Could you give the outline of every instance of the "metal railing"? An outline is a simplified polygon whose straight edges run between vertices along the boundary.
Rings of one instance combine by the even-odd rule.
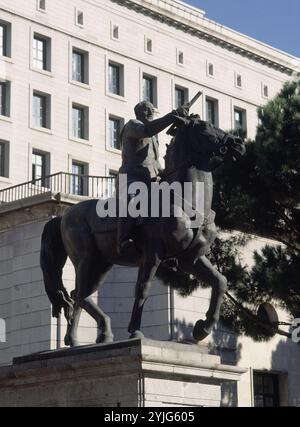
[[[30,181],[10,187],[0,190],[0,203],[8,203],[50,192],[57,193],[62,193],[93,198],[106,198],[111,197],[115,194],[116,177],[104,177],[98,176],[78,175],[70,173],[60,172],[55,174],[38,179]]]

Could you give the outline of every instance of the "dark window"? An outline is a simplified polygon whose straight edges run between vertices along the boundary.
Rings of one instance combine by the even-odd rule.
[[[51,47],[50,39],[46,38],[43,37],[35,34],[34,36],[33,43],[33,67],[38,68],[36,69],[50,71],[51,67],[50,66],[50,45]]]
[[[113,25],[112,33],[112,37],[117,40],[119,39],[119,26],[115,25]]]
[[[46,11],[46,0],[38,0],[38,10]]]
[[[83,108],[73,106],[73,135],[74,137],[83,139],[84,137],[84,112]]]
[[[33,151],[32,156],[32,180],[34,181],[39,180],[34,184],[45,187],[46,175],[46,155],[42,153],[35,151]]]
[[[235,108],[234,111],[234,126],[235,130],[240,130],[247,131],[246,116],[246,111],[241,109]]]
[[[121,90],[121,66],[116,64],[110,63],[109,64],[109,92],[113,94],[120,95],[122,95]]]
[[[152,40],[148,38],[146,38],[146,51],[150,53],[152,53],[153,49],[152,44]]]
[[[80,51],[73,50],[72,65],[72,79],[75,81],[82,82],[80,83],[85,83],[85,57],[84,53],[78,52]]]
[[[210,123],[215,126],[218,126],[218,102],[215,100],[206,98],[206,120]]]
[[[237,87],[241,88],[242,86],[242,76],[239,74],[237,74],[236,77],[236,83]]]
[[[209,63],[208,66],[208,72],[209,76],[214,76],[214,65],[211,63]]]
[[[186,102],[187,98],[187,90],[183,88],[175,86],[175,108],[179,108],[181,106]]]
[[[76,12],[76,25],[83,26],[84,22],[84,15],[82,11],[78,10]]]
[[[88,139],[88,108],[79,106],[73,104],[72,111],[72,127],[73,137],[81,139]]]
[[[116,193],[116,185],[118,173],[110,170],[109,172],[108,187],[107,189],[108,193],[107,197],[115,197]]]
[[[48,119],[49,117],[49,111],[47,111],[48,101],[47,97],[48,96],[37,93],[34,92],[33,97],[33,126],[35,127],[50,128],[50,124]]]
[[[7,26],[4,24],[0,23],[0,55],[3,56],[7,56]]]
[[[178,64],[183,65],[184,63],[184,55],[182,51],[178,51],[178,59],[177,57]]]
[[[258,372],[254,372],[253,378],[254,380],[254,403],[255,407],[279,407],[279,379],[277,375],[262,373]]]
[[[268,98],[269,96],[269,89],[267,85],[264,85],[263,88],[263,93],[264,97]]]
[[[143,99],[144,101],[148,101],[154,104],[154,80],[153,78],[148,76],[144,76],[143,79]]]
[[[109,119],[109,137],[110,141],[109,142],[111,147],[115,149],[120,149],[120,135],[123,122],[123,120],[121,119],[110,116]]]
[[[84,187],[84,183],[85,165],[77,162],[73,162],[72,165],[72,194],[79,195],[83,195],[85,194]]]
[[[6,175],[6,160],[7,162],[6,155],[6,144],[2,142],[0,142],[0,176],[5,177]]]
[[[0,82],[0,115],[4,116],[8,116],[9,115],[7,109],[7,83],[5,82]]]

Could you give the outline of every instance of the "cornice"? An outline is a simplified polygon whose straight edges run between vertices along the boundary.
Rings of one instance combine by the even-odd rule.
[[[179,30],[218,46],[239,55],[281,72],[290,76],[300,71],[300,60],[294,57],[248,37],[226,28],[204,17],[205,12],[190,6],[178,0],[111,0],[111,1],[129,9],[167,25],[171,26]]]

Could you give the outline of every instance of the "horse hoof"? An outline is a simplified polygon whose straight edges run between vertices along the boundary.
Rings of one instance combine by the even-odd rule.
[[[198,320],[200,321],[197,321],[193,329],[193,336],[196,341],[201,341],[210,335],[211,331],[209,331],[209,329],[205,327],[205,322],[202,320]]]
[[[134,332],[130,335],[129,339],[142,339],[140,340],[144,339],[144,334],[140,331],[136,331]]]
[[[114,341],[114,337],[115,336],[111,335],[100,334],[97,339],[96,342],[98,344],[102,344],[100,343],[104,344],[111,343]]]
[[[70,336],[66,335],[64,339],[64,342],[66,346],[73,347],[80,346],[80,345],[79,341],[72,339]]]

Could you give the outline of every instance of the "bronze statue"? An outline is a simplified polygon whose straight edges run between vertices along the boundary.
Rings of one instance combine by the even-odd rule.
[[[138,181],[143,182],[149,187],[151,182],[156,181],[159,174],[162,170],[159,160],[159,147],[157,134],[171,125],[177,122],[179,116],[185,116],[188,112],[184,106],[175,110],[161,118],[154,120],[154,107],[149,101],[143,101],[136,105],[135,109],[136,120],[130,120],[124,127],[121,133],[122,163],[119,173],[127,175],[127,183],[129,188],[131,183]],[[133,242],[132,237],[135,222],[133,218],[129,217],[123,218],[119,217],[118,224],[118,250],[120,255],[125,254],[131,247]],[[136,193],[127,193],[128,198],[127,203],[136,196]]]
[[[128,329],[131,338],[142,338],[141,323],[143,308],[149,294],[151,283],[161,262],[172,259],[177,259],[178,267],[212,286],[211,300],[205,320],[200,320],[194,325],[193,335],[196,340],[201,340],[210,334],[219,317],[220,309],[227,283],[226,278],[211,264],[206,255],[216,236],[216,228],[214,222],[214,214],[211,209],[213,191],[211,167],[211,158],[220,157],[224,160],[241,157],[245,149],[241,140],[216,128],[194,116],[178,120],[174,137],[165,157],[166,168],[164,172],[164,179],[169,183],[178,182],[181,187],[188,181],[194,189],[201,182],[204,189],[204,219],[196,228],[191,226],[192,219],[184,211],[181,217],[139,218],[131,231],[137,250],[133,255],[129,251],[127,256],[118,254],[117,243],[117,218],[99,218],[96,212],[97,200],[84,201],[70,208],[62,218],[56,218],[47,223],[42,234],[41,261],[46,291],[53,306],[53,316],[57,317],[63,308],[68,324],[65,344],[71,346],[78,345],[77,330],[81,310],[85,309],[96,321],[101,332],[96,342],[111,342],[113,338],[110,319],[92,299],[92,295],[104,281],[107,274],[114,264],[138,267],[138,277],[136,285],[135,300]],[[69,296],[62,282],[62,270],[68,256],[74,265],[76,272],[76,288]],[[148,174],[155,177],[159,166]],[[130,158],[124,161],[123,171],[126,171],[126,165]],[[161,127],[147,135],[155,135]]]

